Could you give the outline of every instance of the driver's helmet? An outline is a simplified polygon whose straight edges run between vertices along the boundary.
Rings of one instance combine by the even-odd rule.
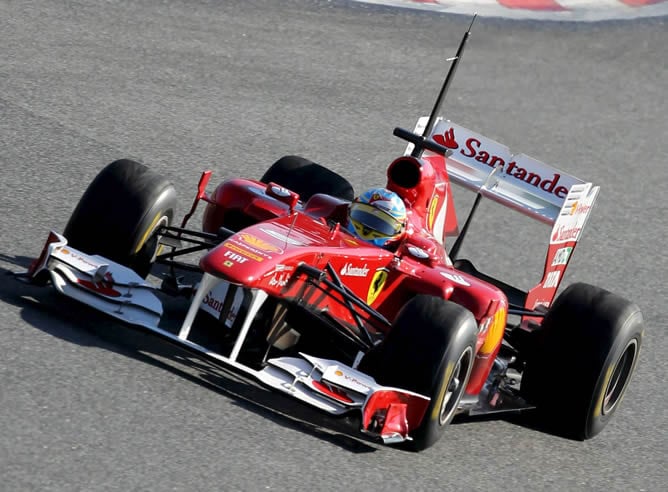
[[[348,210],[348,223],[347,228],[349,232],[363,240],[380,247],[385,247],[401,238],[405,230],[407,219],[407,212],[403,201],[397,194],[384,188],[373,188],[364,192],[351,203]]]

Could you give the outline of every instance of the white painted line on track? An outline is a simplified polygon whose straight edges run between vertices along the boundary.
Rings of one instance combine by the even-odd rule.
[[[457,14],[472,14],[476,12],[483,17],[536,20],[593,22],[611,20],[626,20],[643,18],[668,16],[668,0],[353,0],[358,2],[371,4]]]

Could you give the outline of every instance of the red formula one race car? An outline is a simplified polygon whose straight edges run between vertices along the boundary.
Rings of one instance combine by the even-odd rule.
[[[618,406],[638,360],[643,331],[642,316],[635,304],[600,288],[584,284],[571,285],[553,299],[600,189],[524,155],[511,155],[506,147],[437,116],[470,32],[466,33],[430,117],[421,119],[413,132],[396,128],[395,135],[409,142],[406,153],[389,164],[386,186],[357,195],[343,177],[304,158],[283,156],[259,180],[238,178],[222,181],[211,194],[206,191],[211,172],[203,172],[192,208],[177,227],[173,225],[176,192],[171,184],[136,161],[120,160],[108,165],[90,184],[61,235],[52,232],[42,252],[23,277],[29,281],[50,283],[61,293],[130,324],[149,331],[331,415],[359,414],[361,432],[387,443],[404,443],[419,451],[435,443],[456,414],[474,415],[530,409],[571,437],[585,439],[600,433]],[[470,261],[457,256],[473,212],[459,230],[450,184],[454,183],[477,193],[476,204],[484,197],[552,226],[542,280],[528,293],[478,271]],[[163,300],[181,295],[191,300],[178,329],[170,330],[161,323]],[[186,227],[200,200],[206,203],[201,231]],[[159,286],[144,280],[159,269],[163,280]],[[192,283],[181,280],[184,270],[196,278]],[[201,251],[199,263],[183,259]],[[445,239],[457,236],[447,251]]]

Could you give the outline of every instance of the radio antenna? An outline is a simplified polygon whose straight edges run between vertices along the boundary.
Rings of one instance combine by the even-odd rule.
[[[439,94],[432,110],[425,128],[422,134],[423,142],[431,133],[438,117],[442,105],[459,63],[461,60],[465,46],[471,34],[471,30],[477,16],[475,12],[468,29],[464,35],[459,45],[456,55],[448,59],[451,63],[450,67]],[[421,157],[425,147],[414,142],[415,145],[411,155],[417,158]]]

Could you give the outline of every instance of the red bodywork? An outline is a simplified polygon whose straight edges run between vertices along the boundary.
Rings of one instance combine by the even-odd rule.
[[[203,220],[203,231],[214,233],[221,227],[234,223],[238,232],[201,258],[200,266],[206,272],[249,288],[262,289],[270,295],[290,301],[306,303],[315,310],[323,310],[344,324],[355,326],[350,309],[337,300],[337,294],[318,289],[295,273],[301,263],[320,269],[330,264],[347,288],[390,321],[394,319],[401,307],[417,293],[438,296],[462,305],[472,312],[480,326],[475,363],[466,393],[476,394],[481,391],[500,346],[505,328],[508,303],[506,296],[499,288],[452,267],[443,244],[446,236],[458,230],[446,168],[446,158],[436,155],[420,158],[400,157],[389,166],[387,187],[403,198],[407,207],[409,223],[405,237],[393,252],[367,244],[345,231],[348,202],[326,195],[316,194],[303,204],[296,194],[274,185],[246,179],[233,179],[221,183],[210,197],[203,197],[208,203]]]

